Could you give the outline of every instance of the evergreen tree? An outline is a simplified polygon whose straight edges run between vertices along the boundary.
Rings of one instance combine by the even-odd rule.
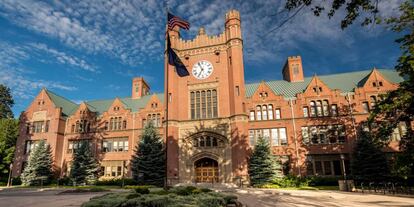
[[[99,165],[91,152],[89,142],[85,141],[81,141],[78,148],[76,150],[73,155],[73,159],[70,173],[70,177],[75,185],[84,184],[93,184],[97,181],[99,169]]]
[[[369,132],[361,131],[356,142],[353,153],[353,158],[351,164],[352,173],[355,179],[360,180],[370,181],[377,180],[381,180],[385,178],[388,174],[389,170],[387,161],[385,153],[381,151],[381,145],[375,142],[372,136]]]
[[[2,84],[0,84],[0,119],[5,118],[13,118],[13,113],[11,109],[13,107],[14,103],[14,101],[11,94],[10,90],[11,89],[6,86]]]
[[[14,153],[15,149],[15,146],[18,135],[18,121],[13,119],[0,119],[0,177],[7,177],[7,176],[9,172],[9,167],[13,160]]]
[[[136,147],[135,152],[133,156],[131,161],[133,178],[135,180],[140,184],[162,186],[164,182],[165,176],[165,152],[163,142],[159,135],[157,130],[150,121],[144,128],[139,142]]]
[[[274,156],[271,152],[270,146],[268,140],[261,137],[259,137],[252,154],[249,160],[248,172],[250,177],[250,181],[251,185],[256,186],[267,184],[274,180],[277,177],[281,176],[282,168],[281,164],[276,160]]]
[[[32,185],[40,184],[42,178],[44,184],[48,182],[52,176],[52,170],[53,164],[52,157],[49,145],[43,140],[39,142],[39,143],[30,154],[29,159],[27,165],[24,170],[21,177],[22,181],[22,184],[27,186]]]

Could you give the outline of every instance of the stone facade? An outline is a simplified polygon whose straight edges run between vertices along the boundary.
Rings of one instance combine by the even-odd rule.
[[[159,128],[160,134],[164,137],[167,128],[168,140],[167,176],[169,184],[203,182],[237,183],[239,179],[248,180],[247,169],[249,155],[258,137],[262,136],[268,138],[272,146],[272,151],[285,166],[285,173],[304,175],[338,176],[349,169],[350,152],[357,136],[357,131],[368,116],[369,109],[373,107],[382,94],[397,88],[402,79],[394,71],[375,69],[371,70],[321,76],[305,77],[300,56],[289,57],[282,71],[284,80],[245,84],[243,57],[243,40],[241,34],[241,21],[239,11],[231,10],[225,16],[224,32],[217,36],[208,36],[202,27],[194,40],[182,40],[178,27],[169,32],[172,45],[192,75],[179,78],[165,56],[165,94],[150,94],[150,88],[143,78],[133,78],[131,97],[97,101],[86,101],[80,104],[76,104],[46,89],[42,90],[20,117],[20,135],[18,139],[13,171],[14,176],[20,175],[30,150],[38,140],[45,139],[51,147],[57,174],[62,177],[68,174],[73,153],[76,149],[77,141],[87,139],[102,167],[102,179],[131,175],[129,163],[145,122],[152,121]],[[404,126],[395,130],[395,138],[385,150],[391,152],[398,152],[398,138],[404,131]],[[168,121],[165,111],[168,102]]]

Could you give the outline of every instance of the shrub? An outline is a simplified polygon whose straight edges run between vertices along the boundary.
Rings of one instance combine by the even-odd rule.
[[[130,178],[124,178],[123,181],[122,180],[122,178],[114,178],[110,179],[100,180],[96,182],[96,185],[100,185],[115,186],[122,186],[122,181],[123,182],[125,186],[132,185],[136,185],[137,183],[136,181]]]
[[[90,201],[82,204],[81,207],[114,207],[119,206],[126,201],[127,201],[126,196],[129,194],[115,193],[110,193],[101,196],[97,196],[90,199]]]
[[[193,194],[193,190],[194,192],[197,188],[193,186],[181,186],[171,189],[171,192],[176,194],[178,195],[185,196]]]
[[[294,175],[287,175],[287,176],[280,178],[274,179],[271,183],[282,188],[293,187],[299,187],[308,186],[310,181],[308,178],[304,178],[298,177]],[[267,186],[273,186],[271,185],[264,185]]]
[[[149,194],[150,192],[148,187],[146,186],[136,186],[138,187],[134,188],[135,192],[139,194]]]
[[[231,204],[236,204],[237,202],[237,196],[233,195],[226,195],[223,197],[226,205]]]
[[[342,178],[340,177],[322,177],[314,176],[309,178],[309,186],[338,186],[338,180]]]
[[[226,202],[224,198],[220,196],[215,195],[211,195],[207,194],[206,196],[199,197],[198,202],[198,203],[200,207],[221,207],[226,205]]]
[[[125,197],[128,199],[132,199],[141,197],[141,194],[135,193],[131,193],[133,194],[129,194]]]

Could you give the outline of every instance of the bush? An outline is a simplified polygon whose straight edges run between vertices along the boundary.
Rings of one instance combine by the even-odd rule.
[[[237,196],[233,195],[227,195],[225,196],[224,197],[225,203],[226,205],[231,204],[236,204],[237,202]]]
[[[150,192],[148,187],[146,186],[138,186],[134,189],[136,193],[141,194],[149,194]]]
[[[287,176],[280,178],[274,179],[272,182],[273,185],[264,185],[267,186],[271,186],[275,185],[281,187],[281,188],[294,187],[299,187],[308,186],[310,181],[308,178],[303,178],[293,175],[287,175]]]
[[[123,181],[122,180],[122,178],[111,178],[113,179],[98,180],[96,183],[96,185],[114,186],[122,186],[122,181],[123,182],[125,186],[130,185],[136,185],[137,183],[136,181],[130,178],[124,178]]]
[[[129,194],[125,197],[128,199],[132,199],[141,197],[141,194],[137,193],[131,193],[133,194]]]
[[[193,186],[180,186],[175,188],[174,188],[170,190],[171,192],[176,194],[178,195],[185,196],[190,195],[194,193],[193,190],[194,192],[197,188]]]
[[[87,202],[82,204],[81,207],[116,207],[121,206],[126,200],[127,202],[126,196],[128,195],[124,194],[114,193],[110,193],[102,196],[99,196],[91,198],[90,201]]]
[[[204,195],[201,197],[199,197],[198,202],[199,206],[202,207],[221,207],[226,205],[226,201],[225,200],[222,196],[212,195],[204,196]]]
[[[340,177],[324,177],[312,176],[314,177],[309,177],[309,186],[338,186],[338,180],[342,178]]]

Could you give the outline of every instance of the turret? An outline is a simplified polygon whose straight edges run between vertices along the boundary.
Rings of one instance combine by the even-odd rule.
[[[149,94],[150,88],[148,84],[146,82],[143,77],[137,77],[133,79],[132,84],[132,99],[137,99],[141,98],[141,97]]]
[[[235,39],[235,38],[240,39],[242,38],[241,31],[241,22],[240,13],[236,10],[231,10],[226,13],[225,20],[226,39],[228,40]]]
[[[285,64],[282,72],[283,76],[283,79],[289,82],[303,82],[304,80],[303,70],[301,57],[299,56],[289,56]]]

